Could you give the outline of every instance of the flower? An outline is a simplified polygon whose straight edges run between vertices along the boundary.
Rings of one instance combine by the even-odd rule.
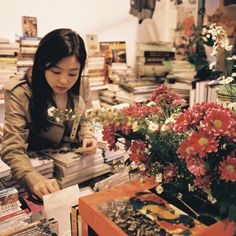
[[[76,116],[73,111],[72,109],[68,109],[62,110],[55,108],[57,107],[51,106],[53,107],[48,108],[47,113],[48,113],[48,117],[56,120],[56,122],[61,123],[65,122],[66,121],[73,120],[77,117]]]
[[[176,120],[175,127],[176,132],[188,134],[180,143],[177,152],[186,163],[187,169],[185,175],[188,179],[191,186],[197,191],[207,195],[207,198],[213,203],[218,204],[220,210],[222,214],[227,214],[230,219],[236,220],[236,212],[231,210],[236,208],[236,146],[235,137],[236,115],[233,111],[219,104],[204,102],[200,104],[196,104],[191,108],[186,109]]]
[[[182,110],[182,107],[187,103],[179,95],[172,93],[166,85],[159,85],[154,91],[147,102],[139,103],[139,102],[132,104],[127,107],[120,110],[113,109],[106,111],[102,109],[99,111],[95,110],[92,117],[103,124],[103,139],[108,143],[110,150],[115,150],[119,149],[118,143],[123,143],[129,154],[129,158],[127,163],[131,162],[136,164],[141,174],[156,176],[159,184],[159,189],[163,189],[166,191],[174,191],[177,193],[180,186],[185,185],[186,190],[188,188],[186,179],[184,179],[181,170],[181,165],[185,164],[183,159],[178,158],[177,149],[179,146],[179,141],[185,137],[185,134],[179,134],[173,129],[176,119]]]
[[[236,55],[233,54],[235,49],[230,44],[228,36],[226,32],[223,28],[222,26],[219,26],[214,23],[214,24],[210,25],[209,29],[207,33],[207,37],[209,38],[211,37],[214,43],[213,44],[213,48],[212,55],[216,57],[217,59],[217,63],[212,63],[210,68],[213,69],[217,70],[221,73],[219,73],[218,81],[219,85],[217,89],[218,96],[219,98],[227,101],[234,102],[236,101],[236,88],[235,84],[236,78],[235,67]]]

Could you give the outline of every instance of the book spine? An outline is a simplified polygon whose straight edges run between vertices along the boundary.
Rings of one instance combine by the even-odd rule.
[[[70,215],[71,231],[71,236],[79,236],[78,220],[78,205],[74,205],[76,206],[72,206],[71,209]]]

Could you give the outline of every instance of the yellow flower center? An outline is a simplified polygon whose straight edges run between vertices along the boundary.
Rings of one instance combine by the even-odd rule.
[[[208,144],[208,139],[204,137],[201,137],[198,142],[199,142],[200,145],[203,146],[207,144]]]
[[[214,120],[214,122],[213,123],[216,128],[218,128],[222,127],[222,121],[220,120]]]
[[[228,166],[227,164],[226,170],[228,173],[232,173],[236,170],[234,170],[234,166],[229,164]]]
[[[188,147],[187,149],[186,147],[186,152],[187,154],[191,154],[192,151],[190,147]]]

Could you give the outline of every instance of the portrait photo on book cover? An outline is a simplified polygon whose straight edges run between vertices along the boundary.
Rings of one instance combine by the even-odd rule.
[[[22,16],[22,26],[23,36],[28,37],[37,37],[37,18],[32,16]]]

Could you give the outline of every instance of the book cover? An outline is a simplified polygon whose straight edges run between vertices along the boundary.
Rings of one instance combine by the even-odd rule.
[[[86,43],[88,54],[89,55],[93,55],[99,53],[99,47],[98,36],[93,34],[90,34],[86,35]]]
[[[37,37],[37,18],[33,16],[22,16],[22,26],[23,36],[32,37]]]
[[[100,42],[100,49],[101,53],[105,56],[106,62],[115,63],[126,63],[126,42],[124,41],[113,41],[109,42]]]

